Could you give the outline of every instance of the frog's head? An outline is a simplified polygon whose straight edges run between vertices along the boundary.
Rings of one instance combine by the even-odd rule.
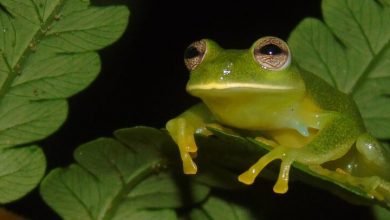
[[[291,117],[295,110],[303,101],[305,96],[305,84],[300,71],[291,61],[291,53],[286,43],[281,39],[274,37],[264,37],[257,40],[248,50],[225,50],[216,43],[210,40],[202,40],[192,43],[185,52],[185,63],[190,72],[190,78],[187,84],[187,91],[191,94],[200,98],[217,119],[227,125],[238,128],[259,130],[274,127],[279,127],[279,122],[274,121],[284,117]]]
[[[190,78],[186,87],[188,92],[193,95],[202,98],[239,94],[254,93],[269,93],[290,94],[298,91],[305,92],[304,83],[301,77],[299,70],[291,61],[291,54],[287,44],[281,39],[274,37],[264,37],[259,39],[247,50],[225,50],[212,40],[204,39],[193,43],[186,49],[185,56],[185,63],[190,72]]]

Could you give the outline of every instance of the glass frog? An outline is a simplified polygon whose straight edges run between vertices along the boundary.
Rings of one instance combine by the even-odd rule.
[[[212,40],[204,39],[193,43],[185,50],[185,63],[190,72],[190,78],[185,89],[192,95],[200,98],[203,102],[194,106],[177,117],[167,122],[166,127],[171,136],[178,145],[183,165],[184,174],[197,174],[197,167],[193,160],[197,151],[197,146],[194,139],[194,134],[200,134],[209,135],[208,126],[234,130],[245,130],[258,132],[257,140],[272,146],[272,150],[263,156],[246,171],[239,175],[238,180],[246,184],[252,184],[259,173],[271,162],[275,160],[281,160],[279,175],[274,186],[274,193],[285,193],[288,189],[289,172],[292,163],[296,161],[325,173],[330,169],[343,175],[348,173],[352,182],[354,177],[377,176],[386,179],[390,178],[390,160],[388,152],[373,138],[368,134],[356,104],[349,96],[339,91],[317,76],[298,67],[292,58],[289,48],[286,42],[276,37],[269,36],[258,39],[248,50],[223,49]]]

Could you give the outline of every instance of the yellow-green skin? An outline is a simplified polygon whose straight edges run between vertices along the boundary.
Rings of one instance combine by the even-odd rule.
[[[167,123],[167,129],[178,145],[183,163],[183,169],[186,174],[193,174],[197,173],[197,168],[191,157],[191,153],[196,152],[197,148],[194,138],[194,133],[210,134],[205,126],[216,126],[220,128],[241,129],[262,132],[257,139],[270,145],[274,148],[239,177],[240,182],[251,184],[259,173],[267,164],[276,159],[281,159],[280,174],[273,191],[284,194],[287,190],[290,166],[295,161],[311,166],[318,166],[331,161],[337,161],[329,167],[339,172],[356,176],[380,176],[389,180],[389,160],[385,151],[372,137],[368,135],[359,112],[353,100],[347,95],[337,90],[315,75],[301,69],[292,61],[288,67],[280,71],[264,69],[255,59],[253,53],[255,43],[249,50],[227,50],[223,49],[211,40],[206,40],[207,46],[205,56],[200,64],[192,71],[186,88],[189,93],[200,98],[203,102],[194,106],[182,114]]]

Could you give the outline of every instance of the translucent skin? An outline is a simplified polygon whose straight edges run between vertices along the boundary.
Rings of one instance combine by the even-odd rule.
[[[269,138],[257,137],[260,142],[272,143],[273,149],[262,157],[246,171],[238,177],[239,181],[248,184],[252,184],[258,174],[271,162],[277,159],[281,160],[280,173],[274,188],[275,193],[286,193],[288,188],[289,171],[292,163],[296,161],[319,170],[325,169],[322,165],[326,163],[330,164],[327,169],[338,172],[344,172],[354,176],[378,176],[388,179],[389,175],[386,170],[390,168],[388,154],[367,132],[359,112],[353,100],[345,94],[337,90],[315,75],[300,69],[293,62],[286,68],[279,70],[269,70],[261,66],[255,59],[253,55],[255,44],[249,50],[224,50],[211,40],[206,40],[207,51],[201,63],[191,71],[187,89],[190,94],[200,98],[203,102],[194,106],[175,118],[169,121],[166,126],[167,130],[178,145],[183,163],[183,171],[187,174],[194,174],[198,171],[196,165],[191,157],[191,153],[196,152],[197,148],[194,138],[194,133],[211,134],[206,128],[210,123],[222,129],[226,127],[257,131],[261,131]],[[348,152],[353,149],[356,153],[351,156]]]

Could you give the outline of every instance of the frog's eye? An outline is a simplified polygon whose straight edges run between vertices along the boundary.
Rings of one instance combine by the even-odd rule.
[[[255,60],[260,64],[263,68],[271,70],[281,70],[289,66],[291,59],[291,55],[287,43],[280,39],[276,37],[263,37],[258,40],[254,45],[254,49],[253,51]]]
[[[194,70],[202,61],[206,52],[206,50],[207,44],[205,40],[201,40],[199,41],[193,42],[193,43],[189,45],[185,51],[184,56],[184,60],[186,67],[190,70]]]

